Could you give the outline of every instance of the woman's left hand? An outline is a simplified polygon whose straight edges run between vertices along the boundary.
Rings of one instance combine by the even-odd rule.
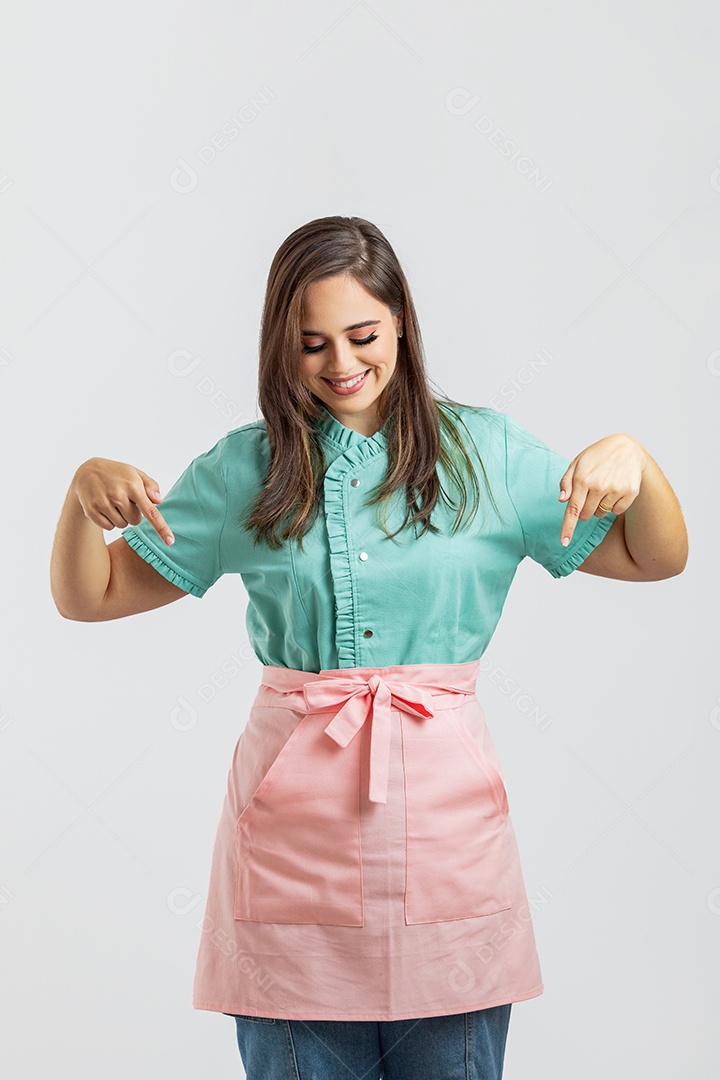
[[[561,543],[566,546],[571,541],[578,519],[587,520],[594,515],[602,518],[608,509],[619,515],[628,509],[639,493],[647,457],[646,451],[638,441],[626,433],[616,433],[603,438],[590,445],[573,458],[560,481],[560,501],[568,500],[561,528]]]

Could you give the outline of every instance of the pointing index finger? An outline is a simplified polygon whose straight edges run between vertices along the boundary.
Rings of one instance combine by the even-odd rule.
[[[573,489],[571,485],[569,495],[567,489],[561,489],[559,497],[560,500],[568,499],[560,530],[560,542],[565,548],[570,544],[584,501],[580,499],[580,494],[573,500]]]
[[[136,504],[141,512],[165,543],[169,546],[174,543],[174,537],[169,527],[155,504],[150,501],[144,493],[136,499]]]

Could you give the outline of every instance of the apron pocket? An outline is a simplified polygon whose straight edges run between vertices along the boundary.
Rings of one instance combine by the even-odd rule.
[[[490,915],[511,908],[511,891],[507,864],[511,854],[508,842],[508,801],[502,777],[458,715],[461,710],[442,710],[429,721],[418,723],[406,715],[402,716],[403,752],[406,780],[405,802],[407,830],[405,916],[406,924],[436,922]]]
[[[459,718],[450,717],[456,724],[460,738],[464,741],[470,753],[477,761],[482,772],[494,793],[499,814],[507,815],[509,811],[508,797],[503,777],[495,765],[487,755],[478,741]]]
[[[304,923],[355,926],[364,925],[359,810],[359,738],[343,749],[323,732],[329,716],[310,713],[304,715],[278,754],[236,822],[236,854],[237,862],[234,913],[235,919],[274,923]]]

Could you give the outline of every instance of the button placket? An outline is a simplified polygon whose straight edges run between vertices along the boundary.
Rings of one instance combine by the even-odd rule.
[[[347,447],[327,468],[324,481],[326,526],[330,551],[330,567],[335,591],[337,662],[339,667],[354,667],[365,661],[364,639],[372,638],[374,630],[364,622],[371,612],[363,612],[362,595],[363,591],[358,564],[370,560],[369,550],[358,551],[359,541],[366,538],[366,542],[374,539],[373,522],[366,520],[368,512],[357,489],[366,484],[353,473],[373,465],[382,464],[385,457],[385,442],[379,433],[375,437]]]

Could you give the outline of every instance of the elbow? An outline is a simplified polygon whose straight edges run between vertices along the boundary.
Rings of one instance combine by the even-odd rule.
[[[655,564],[650,567],[641,567],[643,575],[642,580],[649,581],[656,581],[668,579],[680,575],[684,571],[687,565],[687,551],[683,556],[671,562],[660,564]]]
[[[648,563],[644,564],[633,559],[641,576],[637,580],[654,581],[668,579],[680,575],[686,568],[688,560],[688,549],[687,533],[680,541],[672,546],[672,550],[668,550],[662,553],[664,557],[654,558]]]
[[[70,605],[65,604],[59,599],[53,595],[53,601],[58,614],[67,621],[78,622],[95,622],[100,620],[97,612],[91,612],[74,608]]]
[[[673,577],[683,573],[686,568],[687,564],[687,553],[682,561],[677,564],[672,568],[670,572],[666,574],[666,577]]]
[[[688,560],[689,548],[686,534],[685,541],[670,570],[666,576],[671,577],[677,576],[683,572],[686,568]]]
[[[60,594],[56,592],[51,581],[50,592],[56,610],[61,617],[66,620],[73,621],[76,619],[76,615],[72,610],[63,600]]]
[[[72,621],[75,620],[75,615],[51,589],[51,595],[56,610],[60,616],[64,619]]]
[[[68,609],[55,602],[55,606],[57,611],[62,618],[67,621],[76,621],[76,622],[91,621],[85,616],[77,612]]]
[[[672,578],[682,573],[685,568],[685,564],[681,566],[670,568],[652,578],[648,578],[648,580],[663,580]]]

